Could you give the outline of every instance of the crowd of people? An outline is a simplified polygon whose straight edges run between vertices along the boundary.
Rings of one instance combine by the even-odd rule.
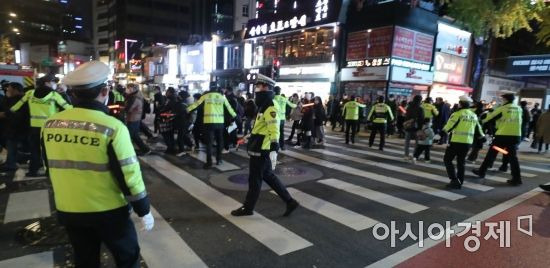
[[[61,85],[52,73],[37,80],[36,89],[26,89],[19,83],[3,83],[0,98],[0,148],[7,151],[6,158],[0,167],[2,173],[15,172],[19,164],[29,163],[26,177],[47,176],[51,179],[59,222],[65,226],[74,251],[76,266],[99,266],[101,242],[107,245],[118,266],[135,267],[139,261],[139,247],[134,225],[129,216],[131,209],[139,216],[144,230],[152,230],[154,222],[137,155],[147,156],[153,150],[142,138],[142,134],[150,141],[157,143],[157,132],[166,144],[165,154],[183,155],[203,148],[206,153],[205,170],[214,166],[212,155],[216,158],[216,165],[223,164],[222,155],[245,144],[250,160],[247,194],[242,206],[230,212],[236,217],[253,215],[264,180],[286,204],[285,216],[289,216],[299,205],[274,172],[279,150],[285,150],[286,144],[305,149],[324,146],[325,140],[325,126],[345,133],[345,143],[353,147],[363,124],[370,133],[368,144],[371,148],[379,135],[378,149],[384,151],[386,136],[404,138],[404,160],[415,165],[423,153],[425,162],[430,162],[430,150],[434,143],[447,144],[443,160],[450,180],[447,188],[460,189],[464,181],[465,161],[476,162],[481,149],[491,138],[484,161],[472,172],[483,179],[499,153],[504,155],[499,171],[506,171],[510,165],[512,177],[507,183],[514,186],[522,184],[517,150],[522,141],[532,140],[531,147],[546,152],[550,139],[550,108],[544,112],[536,104],[530,111],[524,101],[518,104],[514,92],[502,92],[500,104],[476,102],[464,94],[453,107],[440,98],[433,103],[431,98],[417,95],[408,100],[398,101],[395,96],[377,96],[372,102],[359,96],[329,97],[326,103],[311,91],[286,97],[272,78],[257,74],[253,92],[236,91],[230,87],[221,88],[213,82],[207,92],[192,95],[184,89],[154,87],[150,99],[137,84],[108,85],[109,68],[101,62],[89,61],[68,74]],[[284,134],[287,120],[293,122],[287,139]],[[143,121],[152,113],[153,130]],[[416,143],[411,156],[411,141]],[[550,185],[540,185],[545,190],[550,190]],[[40,172],[43,165],[45,173]]]

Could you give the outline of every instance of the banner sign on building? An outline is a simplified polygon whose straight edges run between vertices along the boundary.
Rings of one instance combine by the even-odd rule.
[[[459,29],[443,23],[438,23],[438,32],[436,44],[436,51],[445,53],[461,57],[468,57],[471,36],[471,32],[464,31]]]
[[[434,81],[439,82],[452,84],[459,85],[464,85],[465,81],[466,69],[466,59],[458,56],[454,56],[450,54],[443,53],[437,52],[435,55],[434,67],[435,71],[434,76]]]
[[[334,22],[338,20],[341,5],[341,1],[331,0],[317,0],[313,1],[301,1],[297,7],[277,13],[272,15],[249,20],[246,28],[245,39],[254,38],[279,33],[292,31],[310,27],[322,25]]]
[[[430,64],[432,60],[432,56],[434,41],[434,37],[430,35],[411,30],[401,27],[396,26],[395,29],[392,54],[393,57],[409,60]]]
[[[550,76],[550,54],[547,55],[535,55],[525,56],[509,57],[507,65],[507,76]]]
[[[369,68],[363,67],[359,67],[355,68],[343,68],[341,71],[341,81],[382,81],[387,80],[389,67],[373,67]]]
[[[352,61],[384,57],[390,57],[391,43],[393,32],[393,26],[388,26],[386,27],[382,27],[351,33],[348,35],[347,50],[347,61]]]
[[[393,66],[392,69],[392,73],[391,80],[397,82],[401,82],[413,84],[424,85],[433,85],[433,72],[426,71],[408,68]]]

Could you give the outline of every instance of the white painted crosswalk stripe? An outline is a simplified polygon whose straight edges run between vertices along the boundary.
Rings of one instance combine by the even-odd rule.
[[[18,267],[25,268],[53,268],[54,266],[53,251],[47,251],[45,252],[37,253],[10,259],[0,261],[0,267],[11,268],[20,268]]]
[[[207,266],[185,242],[180,236],[164,219],[155,208],[151,206],[151,212],[155,219],[155,227],[149,232],[138,231],[138,235],[141,255],[148,267],[185,267],[202,268]],[[135,214],[131,214],[136,227],[141,225],[140,220]]]
[[[362,161],[361,163],[392,171],[393,171],[416,176],[428,179],[445,183],[449,182],[448,178],[434,174],[406,168],[395,165],[382,163],[375,161],[369,160],[367,161]],[[494,188],[493,187],[467,182],[463,186],[463,187],[472,189],[480,191],[488,191]],[[350,148],[341,148],[344,150],[360,154],[367,155],[371,155],[372,153],[361,150],[354,149]],[[334,145],[330,144],[325,144],[326,147],[333,148],[338,148],[339,146]]]
[[[364,148],[370,150],[368,155],[384,159],[398,161],[404,161],[401,157],[392,156],[384,154],[377,153],[366,145],[357,143],[353,146]],[[415,166],[421,166],[439,170],[447,172],[444,166],[417,162]],[[486,175],[485,179],[498,182],[505,182],[509,179],[503,177],[491,175]],[[390,152],[398,154],[401,154],[401,151],[394,150],[390,149],[385,149],[385,152]],[[464,174],[477,178],[477,176],[470,171],[468,171]]]
[[[344,225],[354,230],[359,231],[367,229],[378,223],[378,221],[362,215],[355,212],[305,193],[293,188],[287,188],[292,197],[299,202],[301,206],[319,214],[334,221]],[[271,193],[276,194],[272,190]]]
[[[466,197],[463,195],[427,186],[420,184],[410,182],[406,180],[400,179],[395,178],[371,172],[364,171],[364,175],[368,178],[373,180],[392,185],[405,188],[411,190],[421,192],[430,195],[450,200],[456,200],[461,199]],[[372,161],[338,153],[325,150],[317,150],[320,154],[336,157],[347,160],[355,162],[361,164],[370,165]]]
[[[550,173],[550,169],[546,169],[529,166],[520,164],[521,169],[524,170],[528,170],[536,172],[546,173]],[[399,148],[403,147],[403,144],[398,142],[390,141],[385,142],[390,146]],[[445,152],[433,151],[434,154],[437,155],[443,156]],[[484,157],[485,155],[481,153],[480,152],[480,157]],[[501,163],[501,162],[502,161],[498,162]]]
[[[47,217],[51,216],[48,190],[35,190],[25,192],[11,193],[8,199],[6,211],[4,217],[4,224],[6,223],[39,218]]]
[[[251,216],[245,217],[234,217],[230,215],[230,211],[241,206],[241,204],[228,196],[214,189],[195,177],[158,156],[141,157],[144,162],[153,168],[158,172],[173,182],[192,196],[210,208],[224,218],[270,249],[278,255],[283,255],[303,249],[312,246],[311,243],[274,222],[257,213]]]
[[[320,180],[317,182],[340,190],[365,198],[412,214],[428,209],[428,207],[408,201],[403,199],[397,198],[387,194],[379,192],[360,186],[343,181],[331,178],[331,179]]]
[[[214,167],[223,172],[228,171],[236,170],[241,169],[241,168],[233,164],[226,161],[222,161],[224,162],[220,165],[214,165]],[[188,155],[204,163],[206,163],[206,153],[201,151],[197,152],[199,153],[191,153]]]

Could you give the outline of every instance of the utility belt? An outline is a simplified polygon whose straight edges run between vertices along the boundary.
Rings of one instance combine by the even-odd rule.
[[[270,152],[267,150],[262,150],[263,143],[266,136],[265,135],[257,134],[251,134],[251,135],[248,140],[247,147],[247,151],[250,156],[261,156],[265,154]]]

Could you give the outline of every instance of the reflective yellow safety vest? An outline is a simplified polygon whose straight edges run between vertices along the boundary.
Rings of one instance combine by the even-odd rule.
[[[256,156],[260,156],[262,151],[269,151],[272,143],[278,142],[280,133],[279,132],[279,122],[278,116],[277,105],[274,103],[263,112],[258,112],[248,143],[248,151],[249,155]]]
[[[224,124],[224,106],[228,110],[232,117],[236,117],[236,113],[232,108],[225,96],[217,92],[210,92],[200,97],[198,101],[194,103],[187,108],[187,111],[190,112],[195,109],[200,105],[204,103],[204,113],[203,120],[204,124]]]
[[[437,109],[433,104],[427,103],[422,103],[421,107],[423,108],[424,116],[426,118],[431,119],[435,116],[439,115],[439,111]]]
[[[387,118],[389,117],[391,122],[392,120],[393,122],[394,117],[390,107],[387,104],[383,103],[378,103],[372,107],[367,118],[370,120],[374,123],[387,123]],[[374,119],[372,119],[373,114],[374,115]]]
[[[70,213],[77,213],[100,212],[116,209],[125,206],[130,202],[137,201],[147,196],[139,165],[128,130],[122,122],[100,111],[80,108],[75,108],[61,112],[50,117],[42,129],[42,138],[45,148],[46,157],[45,161],[51,178],[56,206],[59,211]]]
[[[125,100],[124,94],[123,96],[120,92],[119,92],[116,90],[111,91],[113,92],[114,99],[113,102],[116,103],[124,102]]]
[[[485,135],[479,122],[476,114],[469,109],[460,109],[452,114],[447,123],[443,129],[444,131],[452,134],[451,142],[457,143],[472,144],[474,140],[476,130],[481,136]]]
[[[343,112],[344,117],[345,115],[345,120],[358,120],[359,118],[359,108],[366,108],[366,105],[358,103],[359,102],[353,101],[349,101],[344,105]]]
[[[496,118],[496,128],[497,130],[495,134],[497,136],[521,136],[522,115],[523,113],[522,109],[517,104],[509,103],[496,108],[493,112],[489,113],[483,121],[485,123]]]
[[[273,100],[274,102],[277,106],[278,112],[278,116],[279,120],[285,120],[286,118],[286,108],[287,104],[290,108],[296,108],[297,105],[291,102],[286,98],[280,95],[275,95]]]
[[[38,98],[34,96],[35,90],[29,90],[17,103],[10,108],[10,112],[15,112],[19,110],[24,104],[28,102],[30,115],[30,123],[31,127],[42,127],[48,118],[59,111],[59,108],[64,109],[68,109],[72,108],[72,105],[68,104],[60,94],[54,91],[52,91],[43,98]]]

